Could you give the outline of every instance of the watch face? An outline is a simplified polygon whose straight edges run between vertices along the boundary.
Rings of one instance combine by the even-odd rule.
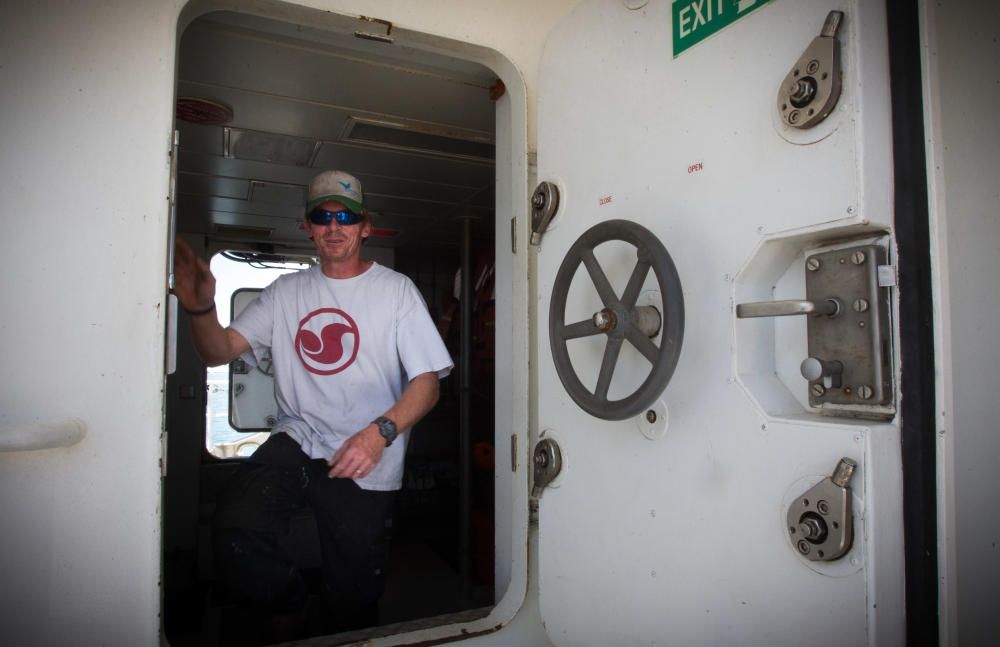
[[[397,433],[396,427],[394,422],[386,417],[380,417],[375,421],[379,429],[379,433],[386,441],[386,446],[389,446],[396,437]]]

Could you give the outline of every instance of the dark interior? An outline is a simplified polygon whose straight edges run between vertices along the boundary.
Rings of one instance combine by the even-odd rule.
[[[178,55],[177,233],[207,258],[222,250],[235,250],[251,260],[308,255],[312,246],[301,230],[306,186],[315,173],[328,168],[344,169],[361,179],[377,230],[367,246],[368,253],[410,277],[419,288],[452,353],[457,368],[442,384],[440,404],[411,432],[403,488],[397,495],[390,569],[377,627],[335,637],[333,644],[486,615],[494,603],[493,383],[494,371],[492,268],[494,257],[494,99],[499,88],[491,71],[474,63],[358,38],[352,34],[235,13],[212,13],[198,19],[183,32]],[[250,645],[271,642],[255,626],[255,619],[216,587],[210,543],[217,490],[238,465],[240,458],[218,459],[206,451],[206,373],[193,348],[186,315],[179,315],[177,371],[166,380],[167,465],[163,494],[163,623],[171,645]],[[319,592],[319,552],[311,512],[302,509],[282,545],[314,589],[307,618],[310,635],[324,635]],[[453,295],[464,252],[477,286],[470,286],[470,338],[462,346],[460,301]],[[475,423],[461,424],[463,394]],[[467,359],[468,389],[462,389],[462,356]]]

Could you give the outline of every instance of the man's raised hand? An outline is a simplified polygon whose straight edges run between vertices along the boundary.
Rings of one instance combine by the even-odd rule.
[[[211,307],[215,298],[215,280],[206,261],[196,255],[190,246],[183,239],[177,238],[175,248],[174,279],[174,287],[173,291],[185,309],[189,311],[201,311]]]

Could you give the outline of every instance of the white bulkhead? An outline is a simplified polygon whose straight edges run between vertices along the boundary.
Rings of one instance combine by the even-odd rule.
[[[771,644],[985,644],[990,640],[1000,578],[996,416],[989,374],[1000,359],[995,323],[1000,242],[996,195],[1000,130],[996,118],[999,9],[968,1],[952,8],[922,1],[917,11],[927,192],[926,285],[897,282],[900,249],[889,38],[897,3],[868,1],[710,0],[385,1],[81,2],[7,3],[0,24],[0,121],[2,129],[0,212],[0,352],[6,372],[0,395],[0,641],[12,644],[164,645],[164,535],[164,477],[183,487],[203,459],[166,465],[170,421],[182,405],[164,376],[177,359],[194,366],[182,329],[178,346],[167,292],[172,138],[181,34],[198,19],[218,10],[338,34],[391,25],[392,47],[487,68],[507,87],[495,106],[495,203],[490,210],[496,259],[495,436],[493,604],[474,618],[444,620],[358,638],[386,645],[453,641],[494,645]],[[902,381],[921,379],[902,361],[901,296],[920,288],[931,296],[920,308],[934,338],[924,357],[934,413],[918,427],[938,438],[924,494],[903,491],[913,469]],[[830,90],[819,66],[799,75],[799,59],[833,13],[842,12],[835,34],[842,85],[827,117],[805,130],[793,124]],[[928,571],[938,587],[906,588],[914,513],[937,546]],[[836,316],[744,317],[740,305],[775,301],[822,304],[836,300]],[[830,516],[814,496],[839,465],[856,465],[841,491],[848,516]],[[532,240],[532,193],[540,181],[559,194],[555,216]],[[540,441],[561,459],[561,469],[544,487],[532,453]],[[908,636],[916,608],[937,610],[937,636]],[[659,317],[641,339],[629,325],[636,305]],[[783,83],[816,72],[818,81],[780,94]],[[844,529],[853,526],[835,560],[823,554]],[[623,413],[613,405],[637,391],[649,396]],[[204,233],[188,219],[178,235]],[[585,235],[604,236],[599,246],[579,243]],[[225,245],[208,235],[203,251]],[[644,380],[668,363],[648,389]]]

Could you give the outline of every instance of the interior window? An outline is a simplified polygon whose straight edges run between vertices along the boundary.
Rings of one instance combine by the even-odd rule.
[[[231,307],[233,294],[238,290],[250,288],[264,288],[279,276],[306,268],[312,263],[312,258],[292,258],[234,251],[223,251],[213,256],[210,266],[216,281],[216,305],[220,321],[227,325],[232,319]],[[207,367],[206,382],[206,426],[205,441],[207,450],[214,456],[223,459],[248,457],[270,434],[266,431],[239,431],[231,425],[229,393],[230,389],[229,366]]]

